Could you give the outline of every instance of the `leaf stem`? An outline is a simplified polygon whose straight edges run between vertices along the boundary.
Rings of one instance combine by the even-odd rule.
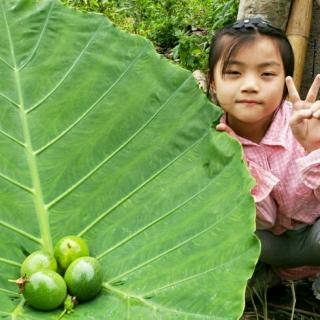
[[[65,308],[58,317],[57,320],[61,320],[66,313],[67,311]]]

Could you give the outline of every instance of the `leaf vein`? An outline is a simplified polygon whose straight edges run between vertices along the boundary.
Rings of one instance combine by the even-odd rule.
[[[19,267],[20,269],[21,265],[21,264],[11,260],[3,258],[0,257],[0,262],[6,264],[11,265],[17,267]]]
[[[229,265],[240,258],[241,258],[246,255],[247,255],[247,251],[237,256],[233,256],[232,258],[227,261],[212,268],[206,270],[202,272],[197,273],[190,276],[171,283],[169,283],[162,287],[157,288],[146,293],[143,293],[142,296],[146,297],[155,295],[159,292],[174,286],[177,286],[183,283],[194,280],[194,279],[199,278],[208,274],[214,271],[221,269],[221,268]]]
[[[18,296],[19,296],[21,295],[16,292],[2,288],[0,286],[0,292],[4,292],[2,293]],[[1,312],[1,313],[5,314],[9,314],[7,313]]]
[[[49,203],[47,204],[48,208],[50,208],[69,194],[83,183],[89,178],[96,172],[106,163],[120,151],[126,146],[141,132],[149,125],[159,112],[163,109],[176,93],[192,76],[191,76],[186,80],[185,80],[181,86],[174,92],[174,94],[169,97],[164,104],[162,104],[158,110],[148,119],[146,123],[145,123],[132,135],[113,152],[107,157],[99,163],[99,164],[83,177],[76,183],[70,187],[64,192]]]
[[[110,283],[103,283],[103,287],[107,290],[117,294],[126,299],[130,298],[136,300],[145,305],[148,307],[152,308],[154,310],[161,310],[167,312],[185,316],[190,316],[201,319],[214,320],[219,320],[220,318],[194,313],[183,311],[176,309],[163,306],[147,300],[140,296],[117,289],[109,284]],[[226,318],[221,318],[221,320],[225,319]]]
[[[23,296],[22,296],[21,300],[14,310],[12,311],[11,316],[11,320],[16,320],[18,316],[22,314],[24,305],[26,301]]]
[[[1,134],[9,139],[13,141],[19,145],[23,147],[25,147],[25,144],[19,140],[10,135],[4,131],[0,129],[0,134]]]
[[[41,240],[38,238],[34,236],[29,233],[25,232],[25,231],[18,228],[12,225],[1,220],[0,221],[0,226],[2,226],[23,236],[37,243],[41,243]]]
[[[18,94],[20,105],[20,119],[22,127],[25,144],[26,153],[28,165],[30,170],[33,188],[34,189],[33,196],[34,204],[36,209],[42,241],[42,244],[45,250],[52,253],[53,248],[50,230],[49,226],[48,213],[44,205],[42,192],[38,169],[36,159],[33,152],[29,126],[24,107],[24,102],[22,89],[20,75],[17,68],[17,64],[14,45],[12,39],[11,30],[10,30],[6,14],[3,8],[3,2],[0,1],[0,3],[3,13],[3,17],[5,22],[12,60],[14,67],[14,72],[16,88]]]
[[[225,218],[232,214],[236,208],[237,208],[239,204],[237,204],[237,206],[236,206],[226,214],[222,216],[218,219],[211,225],[204,229],[187,238],[181,242],[170,248],[151,258],[119,275],[109,280],[110,284],[111,283],[133,272],[142,268],[151,263],[180,248],[199,237],[208,232],[215,227],[225,220]]]
[[[208,188],[215,180],[211,180],[209,183],[195,194],[190,197],[183,202],[181,203],[171,210],[167,212],[158,218],[152,221],[148,224],[142,228],[138,230],[112,247],[97,256],[97,259],[100,259],[106,255],[110,253],[119,247],[131,240],[151,227],[164,220],[170,216],[176,211],[177,211],[188,204],[191,201],[198,196]]]
[[[69,132],[88,115],[105,97],[120,81],[127,73],[130,68],[135,64],[144,52],[145,48],[140,52],[140,53],[129,65],[126,69],[118,78],[112,85],[112,86],[105,91],[84,113],[75,121],[67,128],[63,131],[57,136],[42,147],[35,151],[36,156],[37,155],[39,154],[55,143],[59,140]]]
[[[98,27],[89,40],[71,66],[60,80],[52,90],[45,96],[40,100],[28,109],[27,108],[26,113],[30,113],[36,109],[50,97],[63,83],[68,76],[79,62],[89,46],[94,39],[99,30],[103,24],[104,20],[102,20]]]
[[[6,65],[11,69],[14,70],[14,67],[12,66],[2,58],[0,56],[0,61],[4,63]]]
[[[38,39],[36,44],[33,50],[27,59],[20,67],[18,70],[19,71],[23,70],[28,64],[32,59],[37,51],[40,45],[40,43],[47,28],[48,22],[51,15],[52,10],[54,6],[55,1],[52,1],[52,3],[48,11],[45,21]]]
[[[9,102],[15,107],[19,109],[20,109],[20,108],[19,104],[14,101],[10,98],[4,94],[2,93],[0,93],[0,96]]]
[[[8,182],[9,182],[14,185],[32,194],[33,194],[33,190],[30,188],[11,178],[4,174],[0,172],[0,177]]]
[[[131,301],[129,296],[127,299],[127,306],[126,304],[127,311],[126,316],[127,320],[130,320],[130,303]]]
[[[142,188],[153,180],[169,167],[171,165],[179,159],[203,139],[208,135],[208,132],[205,134],[198,140],[172,160],[159,170],[156,172],[141,184],[129,193],[128,195],[121,199],[114,205],[98,217],[89,225],[81,231],[81,232],[77,235],[82,236],[91,229],[98,223],[114,210],[120,205],[130,198],[130,197],[136,193]]]

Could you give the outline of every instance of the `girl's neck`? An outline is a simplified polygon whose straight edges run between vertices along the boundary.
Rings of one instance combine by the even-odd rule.
[[[265,135],[272,121],[273,116],[262,123],[243,123],[238,120],[236,120],[226,114],[226,117],[227,123],[237,135],[256,143],[259,144]]]

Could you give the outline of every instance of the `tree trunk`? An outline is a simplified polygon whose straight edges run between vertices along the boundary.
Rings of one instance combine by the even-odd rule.
[[[288,19],[291,5],[291,0],[240,0],[239,8],[238,13],[238,19],[240,19],[251,16],[259,16],[264,19],[269,21],[275,26],[285,31],[286,29]]]

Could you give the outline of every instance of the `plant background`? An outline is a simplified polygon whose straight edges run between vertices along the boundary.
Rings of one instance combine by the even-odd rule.
[[[110,19],[118,26],[126,31],[144,36],[151,40],[158,52],[164,55],[169,59],[192,71],[199,69],[205,72],[207,65],[207,56],[212,35],[215,30],[232,21],[236,18],[239,2],[239,0],[127,0],[61,0],[66,4],[80,10],[97,12],[105,14]]]

